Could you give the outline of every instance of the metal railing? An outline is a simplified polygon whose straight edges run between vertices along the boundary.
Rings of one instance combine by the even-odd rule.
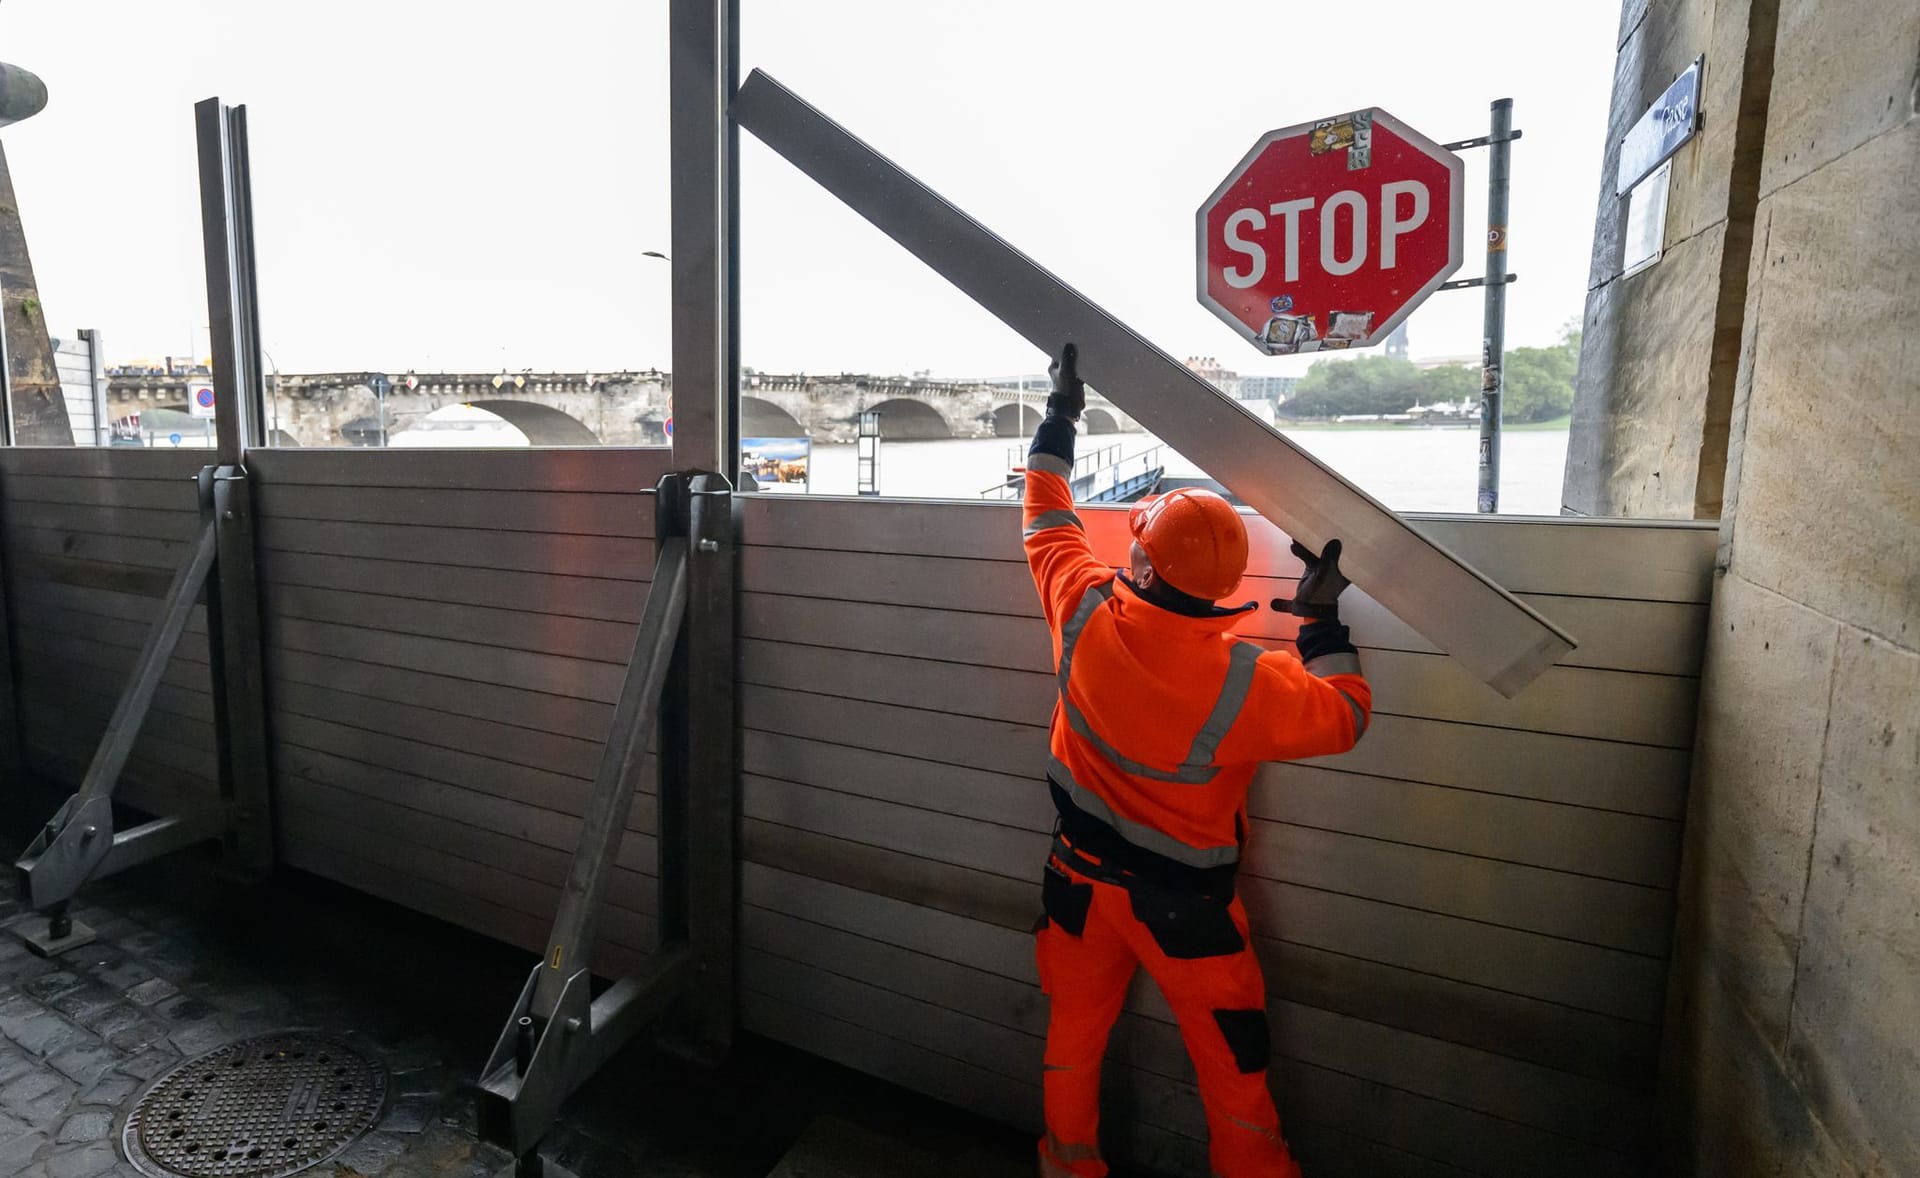
[[[1160,457],[1162,447],[1156,445],[1132,455],[1123,455],[1125,443],[1112,443],[1077,456],[1069,480],[1076,502],[1109,502],[1121,500],[1155,486],[1164,467]],[[1014,473],[1024,468],[1026,451],[1016,447],[1009,450],[1008,468],[1010,473],[1004,482],[979,492],[982,498],[1003,501],[1019,498],[1023,494],[1024,474]]]

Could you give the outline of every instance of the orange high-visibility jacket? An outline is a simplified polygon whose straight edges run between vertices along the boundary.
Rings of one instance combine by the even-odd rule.
[[[1246,794],[1258,763],[1344,753],[1356,743],[1370,719],[1371,692],[1351,648],[1303,662],[1289,650],[1270,651],[1230,634],[1243,611],[1193,618],[1149,602],[1095,557],[1073,506],[1063,460],[1039,452],[1030,455],[1025,484],[1025,549],[1053,638],[1059,693],[1051,723],[1049,776],[1080,810],[1108,826],[1134,846],[1197,869],[1233,865],[1239,858]]]

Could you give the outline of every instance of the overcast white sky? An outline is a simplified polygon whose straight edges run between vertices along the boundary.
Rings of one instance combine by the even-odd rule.
[[[7,0],[0,8],[0,57],[39,73],[52,94],[46,113],[2,132],[49,321],[57,335],[99,327],[113,361],[208,350],[191,104],[212,94],[249,106],[264,343],[283,371],[382,368],[395,371],[668,367],[668,266],[641,253],[669,249],[666,0],[335,0],[321,5],[229,0]],[[1613,0],[1378,0],[1362,5],[981,0],[941,5],[890,0],[744,0],[742,68],[762,67],[1175,355],[1212,354],[1245,373],[1297,373],[1305,359],[1262,357],[1194,301],[1193,211],[1264,130],[1378,104],[1441,142],[1485,133],[1489,100],[1510,95],[1526,138],[1515,147],[1509,345],[1547,344],[1582,310],[1619,8]],[[743,361],[767,371],[930,371],[948,377],[1037,371],[1045,359],[901,250],[743,133]],[[1481,307],[1477,291],[1435,295],[1409,322],[1414,355],[1478,353]],[[1468,152],[1468,276],[1479,273],[1486,153]]]

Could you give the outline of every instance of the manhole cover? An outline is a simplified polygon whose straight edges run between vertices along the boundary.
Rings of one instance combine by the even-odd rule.
[[[124,1152],[138,1170],[155,1178],[269,1178],[297,1174],[331,1158],[376,1123],[385,1102],[385,1068],[338,1038],[304,1033],[282,1033],[238,1041],[181,1064],[155,1082],[131,1111],[122,1134]]]

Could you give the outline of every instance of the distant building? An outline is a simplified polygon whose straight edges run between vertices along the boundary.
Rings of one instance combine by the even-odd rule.
[[[1296,376],[1266,376],[1242,376],[1239,380],[1239,398],[1245,400],[1262,400],[1278,405],[1291,398],[1300,378]]]
[[[1408,359],[1408,336],[1406,324],[1402,322],[1388,337],[1384,343],[1384,354],[1388,357],[1398,359]]]
[[[1186,366],[1197,375],[1206,380],[1231,397],[1241,397],[1241,378],[1238,373],[1227,369],[1214,357],[1199,357],[1189,356],[1186,361]]]

